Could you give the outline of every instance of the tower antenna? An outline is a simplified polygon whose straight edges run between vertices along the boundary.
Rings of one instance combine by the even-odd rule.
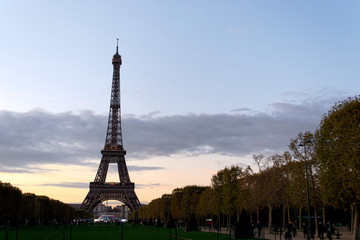
[[[118,53],[118,47],[119,39],[117,37],[117,44],[116,53]]]

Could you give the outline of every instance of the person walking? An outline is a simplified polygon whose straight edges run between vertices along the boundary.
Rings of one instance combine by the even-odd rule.
[[[297,229],[296,231],[297,227],[297,223],[298,222],[294,221],[292,230],[293,234],[294,239],[295,238],[297,234]]]
[[[262,237],[261,236],[262,229],[262,225],[260,221],[258,221],[256,227],[258,231],[258,238]]]
[[[303,229],[304,239],[307,239],[308,231],[308,227],[306,223],[303,223],[303,227],[302,225]]]
[[[324,240],[324,237],[325,227],[322,222],[319,222],[318,227],[318,235],[320,239],[320,240]]]
[[[333,223],[332,225],[330,221],[327,221],[326,227],[327,237],[329,240],[332,240],[332,236],[334,233],[334,228]]]
[[[309,230],[310,234],[310,238],[313,240],[315,238],[315,234],[316,228],[314,223],[311,223],[310,226],[310,230],[309,228],[310,232]]]
[[[287,231],[285,233],[285,240],[291,240],[292,238],[291,232],[287,229]]]

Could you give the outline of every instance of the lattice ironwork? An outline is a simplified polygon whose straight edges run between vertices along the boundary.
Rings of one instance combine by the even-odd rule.
[[[94,182],[90,182],[90,189],[81,206],[81,208],[90,212],[100,203],[106,200],[117,200],[122,202],[132,210],[136,209],[140,207],[140,203],[134,190],[136,185],[130,181],[130,179],[125,159],[126,152],[123,146],[121,123],[120,87],[120,66],[122,63],[121,57],[118,52],[118,46],[117,44],[116,52],[113,56],[112,62],[113,66],[113,74],[111,96],[107,131],[104,149],[101,151],[102,155],[101,161],[97,173],[95,177]],[[117,163],[120,183],[105,183],[108,171],[109,163]]]

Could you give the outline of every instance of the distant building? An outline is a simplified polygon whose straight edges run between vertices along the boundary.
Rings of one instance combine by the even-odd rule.
[[[123,205],[118,205],[113,208],[110,206],[106,206],[103,204],[99,204],[94,210],[92,213],[96,216],[99,217],[102,215],[113,215],[115,218],[120,219],[127,219],[129,214],[130,210],[127,206]]]
[[[97,205],[94,209],[92,213],[94,214],[95,213],[103,213],[107,211],[105,211],[106,207],[104,204],[101,203]]]
[[[130,212],[130,209],[125,205],[118,205],[114,207],[110,206],[106,206],[105,204],[101,203],[94,208],[94,209],[92,213],[95,218],[99,217],[102,215],[114,215],[115,218],[122,219],[127,219]],[[68,204],[76,209],[80,209],[81,204],[76,204],[70,203],[72,204]]]
[[[114,212],[119,213],[120,218],[123,219],[127,219],[130,212],[130,209],[125,205],[118,205],[114,208]]]

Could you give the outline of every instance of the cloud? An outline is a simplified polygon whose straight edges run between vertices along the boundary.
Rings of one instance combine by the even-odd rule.
[[[147,116],[137,117],[133,115],[125,115],[122,120],[123,128],[124,145],[127,152],[126,161],[146,159],[159,156],[184,155],[217,154],[240,156],[244,156],[260,152],[280,152],[287,149],[290,138],[296,137],[299,132],[314,131],[319,125],[322,116],[334,102],[330,99],[303,104],[281,102],[273,103],[271,112],[252,112],[248,114],[241,111],[233,112],[229,114],[196,114],[165,116],[160,116],[152,113]],[[36,109],[25,113],[6,111],[0,111],[0,170],[10,172],[18,172],[37,171],[31,167],[49,163],[58,164],[91,164],[96,168],[98,163],[93,162],[89,163],[89,159],[101,159],[100,151],[104,145],[107,123],[107,115],[99,115],[89,111],[56,113],[47,112],[43,110]],[[159,170],[163,167],[128,166],[132,171]]]
[[[100,149],[103,144],[101,140],[105,139],[104,133],[106,124],[106,118],[101,115],[95,115],[91,112],[87,111],[83,111],[79,113],[68,112],[56,114],[37,109],[28,112],[22,113],[6,111],[0,111],[0,151],[1,153],[0,166],[5,167],[27,167],[33,164],[58,163],[79,164],[81,160],[98,156]]]
[[[234,109],[230,111],[232,112],[249,112],[253,111],[249,108],[237,108],[239,109]]]
[[[73,188],[77,188],[88,189],[89,187],[89,183],[79,182],[62,182],[58,183],[53,183],[41,184],[41,186],[47,186],[56,187]]]
[[[88,189],[89,187],[89,183],[87,182],[61,182],[59,183],[47,183],[39,185],[41,186],[60,187],[67,188],[75,188]],[[141,189],[149,188],[151,189],[164,186],[168,186],[160,183],[154,183],[152,184],[136,184],[136,188]]]
[[[43,172],[41,173],[48,172],[55,172],[59,170],[53,169],[45,168],[47,169],[36,167],[38,168],[32,167],[24,167],[2,166],[2,169],[1,167],[0,172],[7,173],[38,173]]]
[[[157,183],[153,183],[155,184],[136,184],[136,188],[140,189],[149,188],[151,189],[159,187],[168,186],[163,184]]]
[[[166,168],[162,167],[156,167],[142,166],[138,166],[130,165],[132,166],[128,166],[128,170],[132,172],[135,171],[142,171],[157,170],[161,170]]]
[[[267,151],[278,152],[287,149],[290,139],[296,136],[299,132],[310,131],[314,131],[319,125],[323,113],[327,111],[322,103],[314,103],[310,105],[301,105],[281,102],[272,104],[272,111],[269,113],[250,112],[249,114],[237,112],[233,114],[197,114],[166,116],[146,119],[141,119],[133,117],[124,119],[124,138],[126,142],[129,156],[139,159],[157,156],[167,156],[175,154],[195,155],[212,153],[217,154],[245,156],[254,153]]]

